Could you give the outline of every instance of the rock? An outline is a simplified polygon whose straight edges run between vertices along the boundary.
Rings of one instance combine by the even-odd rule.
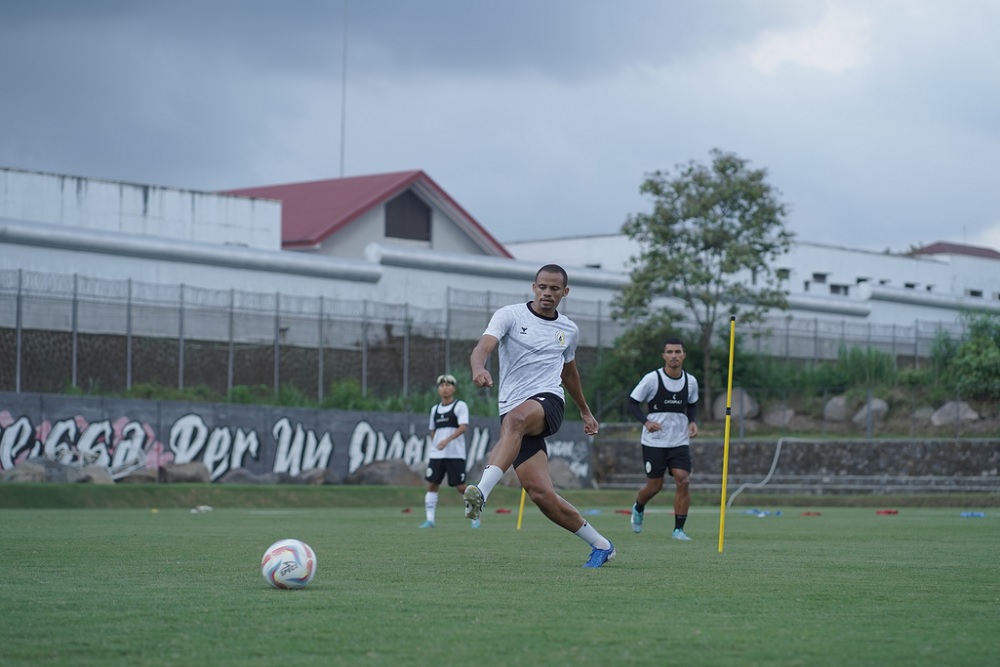
[[[218,480],[219,483],[228,484],[274,484],[278,483],[278,476],[273,473],[255,473],[246,468],[237,468],[228,471],[221,476]]]
[[[376,461],[362,466],[345,478],[344,484],[375,485],[416,486],[422,485],[424,481],[422,477],[411,470],[402,459],[393,459],[384,461]]]
[[[848,413],[851,408],[848,401],[847,397],[843,395],[839,395],[828,400],[824,406],[823,411],[823,417],[825,421],[838,422],[843,422],[848,420]]]
[[[158,470],[151,468],[143,468],[118,479],[116,483],[123,484],[154,484],[158,482]]]
[[[856,413],[852,418],[852,422],[859,425],[867,424],[868,416],[870,412],[873,423],[879,423],[884,419],[888,412],[888,405],[885,400],[878,398],[873,398],[867,402]]]
[[[731,404],[731,420],[747,420],[756,419],[760,414],[760,403],[742,388],[735,387],[732,391]],[[712,415],[716,421],[724,421],[726,416],[726,410],[727,394],[724,392],[719,394],[713,402]]]
[[[952,425],[956,423],[972,422],[979,420],[979,414],[969,406],[969,404],[963,401],[950,401],[934,412],[931,418],[931,422],[933,426],[943,426]]]
[[[3,471],[2,478],[2,482],[24,482],[35,483],[48,481],[46,468],[38,462],[32,461],[23,461],[10,468]]]
[[[763,421],[769,426],[782,428],[787,426],[795,416],[795,412],[792,408],[784,407],[778,407],[766,411],[763,417]]]
[[[210,472],[203,462],[198,461],[186,463],[165,465],[160,468],[163,473],[163,481],[167,483],[208,483],[211,481]]]
[[[106,467],[94,464],[81,467],[79,478],[75,481],[82,483],[107,484],[115,484],[114,480]]]
[[[299,474],[293,477],[291,483],[303,485],[321,485],[325,483],[326,469],[324,468],[312,468],[303,471]]]

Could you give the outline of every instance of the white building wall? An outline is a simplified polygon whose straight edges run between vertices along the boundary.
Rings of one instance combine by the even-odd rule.
[[[0,218],[46,223],[86,229],[126,233],[220,245],[230,245],[268,250],[281,250],[281,207],[279,202],[146,185],[140,185],[71,176],[57,175],[0,168]]]
[[[789,277],[784,287],[789,291],[792,316],[853,319],[888,324],[911,324],[915,321],[958,321],[964,309],[977,308],[1000,313],[1000,261],[959,255],[914,257],[879,253],[833,246],[796,242],[788,253],[776,261],[775,268],[787,270]],[[615,272],[628,272],[629,257],[638,256],[638,245],[623,235],[595,236],[509,243],[505,246],[518,259],[562,263],[565,267],[592,266]],[[974,289],[983,296],[969,294]]]

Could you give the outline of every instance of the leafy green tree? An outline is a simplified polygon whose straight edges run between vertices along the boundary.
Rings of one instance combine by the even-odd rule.
[[[972,398],[989,399],[1000,398],[1000,317],[988,314],[966,314],[965,318],[969,332],[968,339],[959,345],[948,369],[948,374],[963,396]]]
[[[653,198],[652,212],[630,215],[621,230],[641,247],[639,255],[631,258],[631,282],[624,289],[614,316],[629,322],[666,326],[689,318],[694,325],[703,358],[703,392],[706,405],[711,406],[712,392],[711,352],[717,325],[733,316],[746,323],[761,319],[769,309],[787,309],[787,294],[774,267],[775,260],[788,251],[793,235],[783,227],[787,208],[779,199],[780,193],[766,182],[766,170],[749,168],[747,159],[713,148],[710,166],[693,161],[677,166],[673,172],[654,171],[641,185],[640,192]]]

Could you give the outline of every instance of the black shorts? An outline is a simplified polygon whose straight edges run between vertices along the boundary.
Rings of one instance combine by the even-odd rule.
[[[425,474],[425,480],[432,484],[440,484],[443,480],[446,472],[448,477],[448,485],[454,487],[465,483],[466,475],[466,461],[463,459],[451,458],[440,458],[436,459],[430,459]]]
[[[541,433],[535,435],[523,436],[521,446],[513,464],[514,469],[540,451],[544,452],[547,457],[547,448],[544,438],[557,433],[563,420],[565,403],[558,395],[550,393],[541,393],[526,399],[536,401],[543,407],[546,425]]]
[[[643,446],[642,448],[645,470],[647,478],[654,479],[663,478],[668,470],[677,469],[684,470],[690,473],[692,468],[690,446],[686,445],[666,448]]]

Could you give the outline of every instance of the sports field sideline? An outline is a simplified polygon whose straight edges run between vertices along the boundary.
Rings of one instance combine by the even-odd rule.
[[[13,509],[1,503],[4,625],[0,631],[0,663],[7,665],[271,665],[538,665],[681,664],[708,665],[1000,665],[1000,559],[1000,513],[989,507],[899,507],[894,515],[872,507],[738,507],[727,510],[723,552],[719,552],[719,506],[697,504],[688,521],[689,544],[668,539],[672,523],[667,502],[652,508],[641,535],[632,534],[620,503],[588,503],[587,491],[572,499],[617,547],[618,559],[598,570],[581,569],[590,549],[579,539],[551,525],[529,503],[518,531],[516,494],[505,494],[485,513],[482,528],[471,531],[457,502],[441,505],[436,529],[420,530],[420,491],[390,490],[413,502],[374,507],[363,498],[379,490],[358,489],[338,507],[219,507],[194,515],[188,506],[102,509]],[[259,573],[259,558],[269,543],[286,536],[305,540],[316,552],[319,565],[316,579],[302,591],[271,590]],[[962,518],[966,511],[981,511],[983,517]]]

